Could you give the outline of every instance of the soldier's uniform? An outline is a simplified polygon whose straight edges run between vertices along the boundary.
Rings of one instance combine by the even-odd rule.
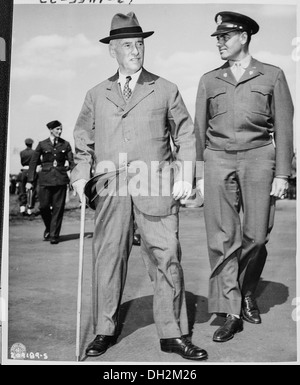
[[[19,197],[20,213],[24,215],[26,214],[26,208],[27,210],[27,214],[30,215],[32,214],[32,209],[34,208],[36,195],[36,177],[33,183],[33,188],[30,193],[31,199],[28,201],[27,196],[26,186],[30,161],[35,151],[32,148],[33,141],[31,138],[27,138],[25,141],[26,148],[20,152],[20,159],[22,167],[18,176],[17,180],[19,184]]]
[[[249,64],[241,78],[237,81],[232,72],[228,60],[223,66],[203,75],[199,84],[196,104],[195,127],[197,139],[197,160],[204,163],[204,185],[205,197],[204,210],[207,232],[209,256],[212,269],[209,288],[209,312],[216,313],[240,314],[242,298],[253,295],[259,281],[267,256],[266,244],[273,224],[274,202],[270,195],[273,180],[275,176],[290,176],[293,151],[293,104],[284,73],[280,68],[249,58]],[[245,30],[246,17],[225,11],[217,16],[219,26],[214,36],[237,30]],[[243,224],[240,219],[239,211],[242,206],[243,212]]]
[[[51,138],[39,142],[30,163],[28,177],[28,183],[34,181],[37,164],[41,163],[41,170],[39,173],[39,194],[40,210],[45,226],[44,237],[47,241],[50,237],[51,243],[57,243],[61,228],[63,217],[66,197],[67,187],[69,183],[69,177],[67,171],[71,169],[74,165],[73,159],[73,155],[70,143],[61,138],[56,138],[58,143],[52,143]]]

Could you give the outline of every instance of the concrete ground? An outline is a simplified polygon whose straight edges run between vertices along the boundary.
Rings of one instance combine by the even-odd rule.
[[[254,325],[244,322],[244,331],[226,343],[219,344],[212,341],[212,335],[220,324],[220,320],[207,313],[207,297],[208,279],[210,270],[207,253],[206,240],[202,208],[182,208],[180,215],[180,236],[183,253],[182,263],[184,271],[190,324],[193,329],[193,342],[208,351],[209,359],[204,364],[237,363],[297,363],[297,342],[294,299],[296,295],[296,200],[278,201],[275,224],[268,247],[269,254],[257,293],[262,317],[262,324]],[[12,364],[11,354],[12,346],[19,343],[25,346],[28,356],[25,360],[40,363],[75,363],[78,267],[79,231],[79,209],[64,218],[61,241],[57,246],[41,240],[44,229],[40,216],[33,220],[11,221],[9,231],[9,288],[8,329],[3,327],[3,363]],[[85,250],[83,276],[81,325],[80,342],[80,364],[155,364],[195,364],[182,358],[178,355],[161,352],[152,315],[153,290],[139,254],[139,247],[134,245],[129,261],[128,275],[121,307],[120,324],[120,336],[117,343],[102,356],[95,358],[86,358],[83,353],[87,345],[94,337],[92,333],[91,306],[91,250],[93,226],[92,213],[88,208],[85,230]]]

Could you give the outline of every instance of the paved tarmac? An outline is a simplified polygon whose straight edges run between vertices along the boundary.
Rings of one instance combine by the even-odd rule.
[[[257,293],[262,317],[262,325],[253,325],[245,322],[243,331],[226,343],[214,343],[211,336],[220,324],[220,320],[207,313],[207,296],[208,280],[210,269],[208,259],[203,214],[203,208],[182,208],[180,214],[180,237],[183,253],[182,263],[184,271],[190,325],[193,331],[193,342],[208,351],[209,356],[208,360],[197,365],[217,364],[256,363],[284,363],[293,364],[297,363],[297,340],[295,316],[296,278],[296,200],[286,200],[277,202],[276,222],[268,246],[269,254]],[[61,234],[61,241],[57,246],[41,240],[44,229],[40,216],[31,221],[27,220],[10,222],[9,235],[9,293],[8,328],[3,335],[4,349],[4,364],[12,364],[11,349],[14,344],[21,343],[26,347],[26,362],[39,364],[56,363],[61,364],[76,363],[76,330],[79,234],[79,210],[75,210],[74,214],[65,217]],[[172,365],[196,365],[194,362],[183,359],[178,355],[161,352],[152,315],[153,290],[139,253],[139,246],[134,246],[129,259],[128,274],[121,307],[120,324],[120,334],[117,344],[112,347],[102,356],[95,358],[85,358],[84,351],[87,344],[93,339],[91,313],[91,248],[93,232],[93,212],[88,209],[85,230],[85,249],[83,273],[80,357],[79,365],[90,364],[113,365],[119,364]]]

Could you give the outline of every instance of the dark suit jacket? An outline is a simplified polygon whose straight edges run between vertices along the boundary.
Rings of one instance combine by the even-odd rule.
[[[130,100],[127,104],[121,94],[117,74],[88,91],[74,130],[75,148],[75,161],[76,165],[71,174],[71,183],[79,179],[91,179],[91,170],[94,166],[96,174],[104,171],[105,167],[109,171],[125,167],[128,185],[128,192],[141,212],[151,215],[167,215],[178,211],[178,204],[171,196],[174,180],[181,178],[180,173],[172,172],[173,153],[170,138],[172,138],[176,151],[177,165],[185,165],[186,172],[183,178],[192,183],[195,160],[195,147],[194,126],[176,85],[143,69]],[[133,194],[130,187],[133,176],[138,177],[140,182],[139,194]]]
[[[73,155],[70,143],[59,137],[56,147],[55,145],[54,147],[49,137],[48,139],[39,142],[30,162],[28,176],[28,182],[33,182],[34,180],[37,165],[41,163],[41,170],[39,174],[39,185],[44,186],[52,186],[65,185],[69,183],[69,178],[67,171],[74,167]],[[64,164],[68,161],[67,165]]]
[[[236,81],[227,62],[221,67],[204,74],[200,80],[196,102],[195,129],[197,140],[197,161],[203,161],[203,152],[206,147],[216,150],[243,150],[262,146],[271,142],[273,134],[276,145],[276,168],[275,175],[290,175],[293,152],[293,105],[289,89],[283,71],[278,67],[260,62],[252,58],[251,62],[239,82]]]

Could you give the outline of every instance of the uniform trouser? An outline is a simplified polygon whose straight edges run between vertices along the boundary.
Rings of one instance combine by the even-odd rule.
[[[258,148],[244,151],[229,152],[206,149],[204,154],[205,166],[205,195],[204,212],[207,235],[208,249],[211,267],[211,274],[209,282],[209,290],[208,309],[210,313],[221,313],[240,314],[242,296],[254,294],[264,267],[267,255],[266,247],[273,224],[275,205],[275,201],[270,195],[275,166],[275,150],[273,144]]]
[[[154,287],[153,312],[159,338],[176,338],[188,333],[188,324],[183,274],[180,262],[181,252],[178,236],[178,214],[161,217],[157,217],[146,215],[139,211],[133,203],[131,196],[108,196],[97,204],[95,215],[95,225],[93,241],[93,321],[95,334],[114,335],[117,329],[118,315],[126,278],[128,260],[133,240],[134,218],[138,226],[143,244],[143,250],[142,255]]]
[[[29,206],[29,203],[27,197],[26,185],[28,176],[28,170],[25,170],[25,169],[21,171],[19,175],[20,184],[19,189],[19,198],[18,196],[20,206],[25,206],[28,204]],[[33,185],[34,187],[32,191],[32,197],[31,206],[29,207],[27,207],[31,209],[34,208],[35,204],[36,191],[35,186],[36,186],[36,182],[34,181]]]
[[[62,224],[66,197],[67,185],[61,185],[57,186],[39,186],[39,195],[40,209],[41,215],[45,225],[46,230],[50,233],[50,238],[58,238],[60,233]]]

